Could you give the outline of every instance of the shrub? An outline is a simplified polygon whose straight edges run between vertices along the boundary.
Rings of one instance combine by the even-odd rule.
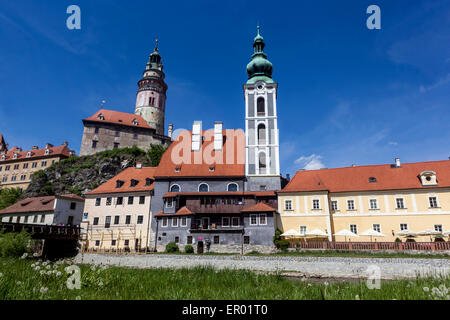
[[[165,252],[168,253],[173,253],[178,252],[180,251],[178,245],[174,242],[169,242],[166,246]]]
[[[21,257],[24,253],[28,253],[29,249],[28,247],[31,240],[30,234],[23,230],[19,233],[12,233],[0,234],[0,255],[3,257]]]
[[[289,241],[285,240],[276,240],[275,243],[276,247],[281,250],[283,251],[287,251],[287,250],[289,246]]]
[[[186,245],[184,249],[185,253],[189,254],[194,253],[194,249],[192,245]]]
[[[260,253],[258,251],[254,250],[252,250],[252,251],[247,254],[250,255],[257,255]]]
[[[396,243],[401,243],[402,242],[400,238],[399,240],[398,236],[395,240]]]
[[[23,194],[23,191],[19,188],[12,188],[8,189],[4,189],[0,190],[0,210],[2,209],[10,206],[17,202]]]
[[[281,230],[277,229],[275,232],[275,234],[273,238],[274,245],[275,244],[277,243],[275,242],[281,240],[281,234],[282,234]]]

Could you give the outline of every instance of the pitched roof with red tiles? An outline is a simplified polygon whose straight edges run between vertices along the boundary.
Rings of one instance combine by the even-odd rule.
[[[54,211],[54,204],[55,196],[43,196],[39,197],[27,198],[22,200],[2,210],[0,210],[0,214],[9,214],[18,213],[33,212],[37,212]]]
[[[128,126],[149,129],[155,129],[148,125],[148,123],[140,116],[135,114],[103,109],[101,109],[94,114],[90,117],[82,120],[85,121],[92,121],[102,123],[110,123]],[[103,121],[101,116],[99,115],[103,115]]]
[[[129,167],[124,170],[118,174],[95,189],[90,192],[86,193],[86,195],[113,193],[134,192],[149,191],[153,190],[154,186],[154,173],[157,167],[143,167],[139,169],[135,167]],[[131,185],[131,181],[136,179],[137,183],[133,188]],[[150,185],[146,185],[146,178],[152,179],[150,181]],[[117,182],[119,179],[122,183],[120,187],[117,187]]]
[[[0,163],[3,162],[25,160],[36,158],[55,157],[55,156],[68,157],[71,155],[71,150],[65,145],[60,145],[62,146],[50,147],[48,149],[48,154],[46,154],[47,148],[36,149],[32,150],[23,151],[16,146],[8,150],[9,151],[5,154],[4,161],[1,155],[0,157]],[[16,158],[13,157],[16,153]]]
[[[245,133],[240,129],[227,129],[222,131],[223,139],[222,150],[213,150],[214,144],[214,129],[202,131],[202,143],[200,151],[192,151],[192,131],[186,131],[181,132],[163,155],[155,174],[155,178],[159,178],[194,177],[244,177],[245,173]]]
[[[75,194],[64,194],[62,195],[58,195],[57,198],[61,198],[66,199],[80,201],[84,201],[86,200],[82,197]]]
[[[420,189],[446,187],[450,187],[450,160],[436,161],[410,163],[403,163],[400,167],[396,167],[390,164],[361,166],[327,169],[297,171],[291,181],[278,193],[318,191],[342,192],[371,191],[413,189]],[[423,186],[420,179],[420,173],[428,170],[435,171],[437,180],[437,186]],[[376,178],[376,182],[368,182],[371,177]]]
[[[262,202],[260,202],[252,206],[242,209],[241,212],[275,212],[276,210],[276,209]]]
[[[162,211],[158,212],[155,216],[157,217],[168,216],[177,216],[192,215],[194,214],[192,211],[185,206],[181,207],[176,213],[165,213]]]

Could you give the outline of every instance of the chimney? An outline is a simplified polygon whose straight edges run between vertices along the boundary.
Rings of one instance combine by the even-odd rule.
[[[199,151],[200,149],[201,143],[202,125],[202,121],[194,121],[192,129],[192,151]]]
[[[356,164],[352,164],[352,167],[356,167]]]
[[[168,129],[168,138],[169,136],[172,140],[173,130],[173,124],[169,124]]]
[[[37,146],[32,146],[32,150],[36,150],[40,148]]]
[[[222,150],[223,140],[223,136],[222,131],[223,125],[221,121],[216,121],[214,124],[214,150]]]
[[[62,146],[66,146],[66,148],[69,144],[68,141],[64,141],[62,144]]]
[[[45,148],[48,149],[54,146],[52,145],[54,144],[47,143]]]
[[[400,158],[395,158],[395,167],[397,168],[401,167],[401,165]]]
[[[136,169],[141,169],[142,167],[142,163],[141,162],[137,162],[136,165]]]

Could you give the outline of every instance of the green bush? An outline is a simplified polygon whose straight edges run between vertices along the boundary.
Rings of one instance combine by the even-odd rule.
[[[275,244],[277,243],[275,242],[281,240],[281,234],[282,234],[281,230],[277,229],[275,232],[275,234],[273,238],[274,245]]]
[[[186,245],[184,249],[185,253],[189,254],[194,253],[194,249],[192,245]]]
[[[289,241],[285,240],[276,240],[275,243],[276,247],[281,250],[283,251],[287,251],[287,250],[289,246]]]
[[[173,253],[178,252],[180,251],[178,245],[174,242],[169,242],[166,246],[165,252],[168,253]]]
[[[4,189],[0,190],[0,210],[10,206],[17,202],[23,194],[23,193],[22,189],[18,188],[7,188],[9,189]]]
[[[395,240],[396,243],[400,243],[403,241],[397,237]]]
[[[29,253],[29,244],[31,240],[30,234],[23,230],[19,233],[4,233],[0,234],[0,255],[3,257],[21,257],[25,253]]]

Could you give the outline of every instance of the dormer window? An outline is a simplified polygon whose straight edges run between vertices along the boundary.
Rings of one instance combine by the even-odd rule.
[[[146,184],[146,186],[150,186],[152,182],[152,179],[150,178],[146,178],[145,186]]]
[[[377,182],[377,178],[373,177],[369,177],[368,181],[370,182],[368,183],[373,183]]]
[[[212,172],[216,171],[215,170],[215,167],[209,167],[209,171]]]
[[[31,152],[27,152],[26,158],[27,157],[31,157]]]
[[[51,150],[47,149],[45,151],[45,155],[48,155],[50,151]]]
[[[133,179],[131,179],[131,182],[130,187],[135,187],[138,183],[140,181]]]
[[[428,186],[437,185],[437,181],[436,174],[434,171],[424,171],[422,172],[421,172],[419,176],[420,176],[421,182],[423,186]]]
[[[17,153],[14,153],[13,158],[13,159],[17,159]]]
[[[138,119],[133,119],[132,124],[137,126],[139,124],[137,120]]]
[[[96,117],[100,120],[104,120],[104,117],[102,113],[101,113]]]
[[[175,172],[180,172],[181,171],[181,167],[175,167]]]
[[[116,188],[118,188],[122,187],[122,186],[124,183],[125,182],[121,180],[117,180],[116,183]]]
[[[3,154],[1,158],[1,160],[5,160],[5,155]]]

